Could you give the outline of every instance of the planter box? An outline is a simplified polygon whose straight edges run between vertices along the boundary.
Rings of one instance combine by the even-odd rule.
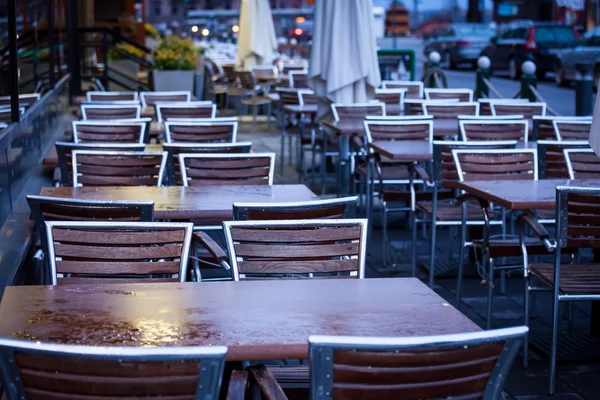
[[[158,71],[154,70],[153,75],[154,91],[183,91],[185,90],[194,92],[194,81],[196,72],[194,71],[173,70],[165,71]]]
[[[135,87],[138,86],[134,83],[138,81],[139,68],[139,64],[134,61],[130,60],[109,60],[108,63],[109,68],[108,75],[118,81],[131,86]],[[120,86],[115,83],[111,82],[109,86]]]

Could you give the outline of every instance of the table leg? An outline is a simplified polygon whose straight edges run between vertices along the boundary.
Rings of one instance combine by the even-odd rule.
[[[339,149],[339,161],[338,184],[338,192],[341,197],[348,196],[350,191],[349,189],[350,185],[350,136],[341,135],[338,137]]]
[[[600,338],[600,301],[592,301],[591,307],[590,322],[590,335],[597,338]],[[594,257],[594,261],[596,262],[600,261],[600,249],[594,249],[593,252]]]
[[[371,194],[373,189],[371,184],[373,163],[373,159],[369,158],[367,162],[367,169],[366,180],[365,184],[366,188],[365,193],[366,193],[365,204],[365,215],[367,219],[367,244],[369,244],[371,239],[373,225],[372,224],[372,199]],[[368,245],[367,248],[371,248]]]

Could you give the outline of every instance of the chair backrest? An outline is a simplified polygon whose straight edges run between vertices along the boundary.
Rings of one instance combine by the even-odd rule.
[[[358,200],[356,196],[351,197],[302,202],[276,203],[262,204],[264,203],[233,203],[233,216],[235,221],[258,220],[294,220],[317,219],[343,219],[354,218]]]
[[[505,115],[501,116],[481,115],[459,115],[458,118],[459,121],[463,120],[468,121],[495,121],[516,120],[523,120],[525,116],[521,115]],[[481,112],[481,104],[480,106],[480,114]]]
[[[589,140],[592,122],[591,120],[580,121],[566,120],[553,120],[553,125],[554,131],[558,140]]]
[[[318,96],[311,90],[300,90],[298,93],[299,100],[299,104],[302,106],[307,105],[314,105],[318,103]]]
[[[254,75],[251,71],[236,71],[235,74],[238,87],[247,90],[253,90],[257,84]]]
[[[473,102],[473,90],[469,89],[451,89],[439,88],[441,89],[426,88],[424,91],[426,100],[436,100],[455,99],[459,99],[460,102]]]
[[[296,105],[300,104],[298,89],[292,88],[276,88],[276,92],[279,96],[279,102],[284,105]]]
[[[12,121],[11,112],[11,108],[9,107],[0,107],[0,122],[10,124]],[[19,115],[23,115],[25,111],[25,107],[19,107]]]
[[[394,399],[472,399],[501,400],[504,382],[528,330],[526,326],[451,335],[391,338],[359,337],[309,336],[311,399],[353,399],[357,398],[389,400]]]
[[[216,104],[214,104],[210,101],[196,101],[198,102],[177,103],[173,102],[167,103],[155,103],[155,107],[157,119],[158,122],[162,122],[170,120],[172,118],[216,118]]]
[[[588,141],[568,141],[546,140],[537,140],[539,179],[569,179],[569,172],[564,153],[564,149],[576,149],[581,148],[586,149],[590,147]]]
[[[424,95],[424,87],[423,82],[417,81],[382,81],[382,88],[387,89],[400,89],[404,88],[407,89],[406,98],[415,99],[423,99]]]
[[[82,104],[81,107],[82,120],[111,120],[140,118],[141,112],[141,105],[107,104]]]
[[[233,142],[237,141],[238,122],[234,120],[228,121],[219,121],[215,120],[208,122],[174,122],[168,121],[164,123],[167,143],[206,143],[229,142]]]
[[[366,119],[364,122],[366,138],[369,143],[380,140],[383,141],[407,140],[416,141],[433,141],[433,120],[376,120]]]
[[[118,92],[88,91],[86,94],[86,98],[88,102],[103,101],[139,101],[139,97],[137,92]]]
[[[362,120],[369,115],[378,115],[385,116],[385,104],[373,102],[371,103],[360,103],[352,104],[332,103],[331,108],[335,121],[344,120]]]
[[[454,149],[452,153],[460,181],[489,180],[538,180],[538,175],[537,149],[477,149],[473,150],[467,149]]]
[[[518,141],[472,141],[468,142],[452,141],[433,141],[433,179],[436,184],[436,189],[445,181],[451,182],[459,180],[458,171],[453,156],[452,151],[456,149],[466,149],[470,150],[481,149],[510,149],[516,147]]]
[[[407,89],[403,88],[404,89],[375,89],[375,100],[385,103],[386,115],[395,115],[399,116],[404,114],[404,101]]]
[[[364,278],[366,247],[367,219],[345,219],[333,220],[323,219],[319,220],[239,221],[227,221],[223,222],[234,280],[261,278],[299,277],[310,278],[322,275],[335,278],[339,275],[346,277]]]
[[[598,157],[592,149],[588,148],[589,149],[565,149],[564,154],[569,174],[570,179],[600,179],[600,157]]]
[[[476,100],[480,103],[480,115],[490,116],[492,115],[491,104],[494,103],[505,103],[503,104],[512,103],[516,103],[518,104],[527,103],[530,101],[527,99],[516,98],[518,99],[480,99]]]
[[[36,102],[41,98],[41,93],[24,93],[19,95],[19,106],[26,108],[32,105]],[[0,107],[10,106],[11,102],[11,96],[0,96]]]
[[[567,247],[571,249],[584,248],[600,248],[600,189],[596,187],[572,187],[557,187],[556,192],[556,218],[556,237],[558,246],[561,248]],[[569,284],[573,287],[578,284],[580,288],[580,293],[585,294],[590,293],[586,274],[581,274],[578,282],[574,280]],[[559,251],[555,257],[560,257]]]
[[[107,121],[88,120],[84,121],[72,121],[72,129],[75,143],[126,143],[141,144],[145,143],[145,139],[147,124],[144,122],[131,122]]]
[[[167,157],[167,152],[129,152],[77,150],[72,152],[73,166],[73,186],[162,186],[163,179],[166,167]]]
[[[532,116],[533,126],[533,131],[532,140],[554,140],[558,139],[555,132],[553,124],[554,120],[567,121],[590,121],[593,119],[590,117],[575,117],[553,116]]]
[[[129,144],[107,143],[90,143],[78,144],[70,142],[56,142],[55,145],[59,163],[59,167],[61,175],[61,184],[64,186],[73,186],[73,177],[72,173],[73,169],[72,155],[73,151],[80,150],[109,151],[142,152],[145,150],[145,145],[141,144]]]
[[[291,88],[300,89],[309,89],[308,80],[308,73],[304,70],[291,70],[288,72],[289,80],[289,84]]]
[[[165,92],[140,92],[140,99],[144,108],[157,103],[176,102],[191,102],[191,91],[167,91]]]
[[[459,120],[459,124],[462,140],[515,140],[527,143],[528,139],[529,122],[525,120]]]
[[[459,115],[479,115],[479,103],[475,102],[456,102],[442,103],[436,102],[432,103],[429,101],[424,101],[422,104],[424,115],[432,115],[436,119],[457,119]]]
[[[273,179],[275,157],[274,153],[228,154],[191,154],[181,153],[179,156],[180,170],[184,186],[225,185],[273,185]]]
[[[0,375],[7,389],[7,400],[42,398],[174,398],[218,399],[227,348],[220,346],[160,347],[165,337],[153,339],[141,335],[136,343],[139,347],[91,346],[57,344],[28,340],[0,339]],[[98,335],[108,332],[107,327],[98,326]]]
[[[490,104],[492,115],[496,116],[503,115],[516,115],[514,114],[524,115],[526,119],[530,119],[534,116],[545,116],[547,107],[546,103],[539,102],[537,103],[533,102],[529,103],[518,103],[512,102],[502,103],[499,102],[495,103]]]
[[[256,79],[275,79],[278,75],[278,70],[274,65],[269,66],[263,65],[257,65],[249,68],[250,70]]]
[[[192,154],[214,154],[231,153],[246,154],[250,153],[252,144],[251,142],[238,142],[234,143],[208,143],[204,144],[200,143],[163,143],[163,149],[168,153],[167,168],[167,175],[169,185],[183,186],[183,181],[181,177],[181,170],[179,162],[179,154],[183,153]]]
[[[94,222],[55,221],[46,223],[46,227],[49,247],[46,252],[49,258],[52,280],[52,284],[57,284],[58,275],[71,278],[92,279],[102,278],[159,279],[167,279],[181,282],[185,282],[187,275],[187,266],[193,229],[193,223],[147,222]],[[157,274],[163,278],[156,278]]]

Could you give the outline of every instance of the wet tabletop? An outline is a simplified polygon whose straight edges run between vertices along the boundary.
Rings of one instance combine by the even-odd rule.
[[[45,196],[93,200],[154,200],[154,215],[156,219],[185,219],[232,220],[232,203],[237,202],[258,202],[262,203],[285,202],[295,202],[316,200],[317,196],[305,185],[223,185],[213,186],[183,187],[179,186],[157,187],[43,187],[39,195]]]
[[[376,152],[391,159],[398,161],[411,162],[429,162],[432,158],[432,145],[427,141],[374,141],[369,146]]]
[[[481,329],[416,278],[389,278],[391,279],[260,281],[233,282],[76,285],[7,287],[0,305],[0,336],[54,343],[117,346],[227,345],[229,360],[252,360],[306,358],[308,354],[307,338],[310,334],[364,336],[410,336],[447,334],[476,331]]]
[[[549,179],[534,181],[529,180],[495,181],[482,181],[460,182],[456,183],[456,187],[474,195],[482,199],[487,200],[506,208],[514,210],[530,210],[551,209],[555,208],[556,187],[562,186],[573,187],[596,187],[600,188],[600,180],[584,179],[577,180],[559,179]]]

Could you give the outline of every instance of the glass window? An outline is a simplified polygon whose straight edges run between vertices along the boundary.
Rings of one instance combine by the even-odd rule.
[[[535,33],[535,38],[536,42],[543,43],[571,43],[575,41],[575,35],[573,29],[570,27],[553,26],[551,27],[537,27]]]
[[[510,29],[502,33],[499,37],[501,39],[508,39],[515,36],[514,35],[515,30],[514,29]]]

